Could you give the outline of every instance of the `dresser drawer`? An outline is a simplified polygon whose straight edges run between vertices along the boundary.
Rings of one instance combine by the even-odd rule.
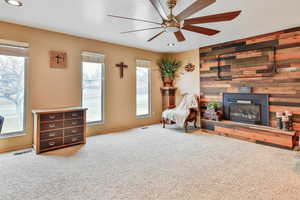
[[[72,112],[69,112],[65,113],[65,119],[68,119],[81,118],[83,117],[83,111],[76,111]]]
[[[77,136],[73,136],[65,137],[64,140],[64,144],[70,144],[74,143],[83,142],[83,137],[84,139],[83,135],[79,135]]]
[[[62,120],[63,118],[63,113],[54,113],[50,114],[41,114],[40,116],[40,120],[43,121],[49,121],[58,120]]]
[[[63,130],[56,130],[58,131],[53,131],[45,132],[41,133],[40,138],[42,140],[47,140],[52,138],[61,137],[63,136]]]
[[[74,135],[83,134],[83,127],[79,127],[77,128],[73,128],[65,129],[64,132],[64,136],[70,136]]]
[[[57,147],[63,145],[63,139],[61,138],[57,139],[56,139],[45,141],[41,141],[40,145],[40,149],[42,150],[50,148]]]
[[[64,127],[70,127],[79,126],[83,125],[83,119],[78,119],[74,120],[65,120],[64,123]]]
[[[63,128],[63,123],[62,121],[58,121],[56,122],[51,122],[41,123],[40,125],[40,129],[41,131],[50,130],[56,129]]]

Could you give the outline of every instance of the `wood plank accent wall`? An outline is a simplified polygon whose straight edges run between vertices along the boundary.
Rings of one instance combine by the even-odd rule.
[[[203,111],[206,107],[208,101],[218,101],[222,106],[222,93],[228,92],[231,93],[238,93],[240,86],[252,87],[253,93],[270,94],[269,102],[270,120],[270,126],[275,127],[275,112],[288,110],[294,113],[294,128],[297,132],[297,135],[300,135],[300,27],[296,28],[290,29],[240,40],[202,48],[200,48],[200,80],[201,104]]]

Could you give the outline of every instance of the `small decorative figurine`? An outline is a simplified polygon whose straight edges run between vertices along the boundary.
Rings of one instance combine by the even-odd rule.
[[[282,128],[284,131],[288,131],[289,129],[289,120],[288,116],[283,116],[282,119]]]
[[[222,119],[222,113],[219,111],[217,111],[216,121],[221,121]]]
[[[276,112],[276,126],[278,129],[282,129],[282,119],[283,113],[281,112]]]
[[[276,112],[276,126],[278,129],[282,129],[286,131],[292,131],[293,129],[293,117],[292,112],[288,111],[284,111],[286,112]]]
[[[291,130],[289,131],[293,130],[293,119],[292,112],[288,111],[285,111],[285,116],[289,117],[288,118],[288,130]]]

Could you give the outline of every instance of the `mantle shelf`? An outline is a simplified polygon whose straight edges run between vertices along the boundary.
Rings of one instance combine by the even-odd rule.
[[[296,131],[286,131],[280,130],[276,128],[266,126],[247,124],[243,123],[224,120],[222,121],[215,121],[203,119],[201,120],[202,128],[205,130],[211,130],[211,133],[224,136],[233,137],[254,142],[259,142],[270,143],[274,145],[278,145],[282,147],[286,147],[290,149],[294,147],[295,141],[295,135]]]
[[[294,136],[296,133],[296,131],[286,131],[279,129],[267,126],[258,125],[248,124],[237,122],[227,120],[217,121],[209,120],[205,119],[201,119],[201,121],[214,123],[215,124],[219,124],[225,126],[223,125],[233,127],[241,127],[246,128],[253,129],[261,131],[264,131],[276,133],[286,135]]]

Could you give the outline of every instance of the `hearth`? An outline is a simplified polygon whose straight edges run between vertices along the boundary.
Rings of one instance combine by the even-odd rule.
[[[223,100],[224,118],[227,120],[251,124],[255,124],[269,126],[268,95],[266,94],[254,94],[234,93],[223,93]]]

